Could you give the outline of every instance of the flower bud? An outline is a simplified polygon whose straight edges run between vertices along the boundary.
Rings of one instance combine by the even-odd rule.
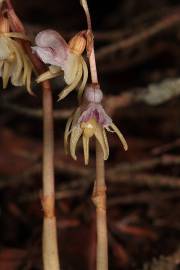
[[[25,30],[23,25],[18,17],[15,12],[13,8],[9,9],[7,11],[8,19],[10,24],[11,30],[12,28],[14,32],[26,33],[25,32]]]
[[[86,39],[84,37],[83,33],[81,32],[77,34],[69,41],[69,47],[72,52],[77,55],[81,55],[83,52],[86,46]]]
[[[84,96],[85,96],[86,101],[91,102],[97,103],[101,103],[102,99],[103,99],[103,95],[102,91],[98,88],[94,87],[90,85],[91,86],[87,86],[85,92]]]
[[[9,23],[8,19],[3,16],[1,17],[0,18],[0,33],[8,33],[9,31]]]

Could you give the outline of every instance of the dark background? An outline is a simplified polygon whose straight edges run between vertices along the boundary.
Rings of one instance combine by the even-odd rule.
[[[180,1],[157,0],[91,1],[89,3],[95,34],[95,43],[100,84],[105,95],[104,102],[106,109],[126,137],[129,145],[128,153],[124,153],[115,134],[109,134],[110,156],[106,164],[106,176],[108,191],[108,216],[110,269],[144,269],[148,270],[167,269],[178,269],[180,261],[179,241],[180,237],[180,223],[178,201],[180,193],[180,124],[180,84],[179,80],[180,66]],[[25,89],[16,89],[9,85],[7,90],[2,91],[0,97],[0,224],[0,270],[26,269],[37,270],[42,269],[41,254],[41,241],[42,213],[40,198],[41,185],[42,135],[41,89],[33,82],[33,87],[36,97],[29,96]],[[91,145],[91,159],[88,168],[83,165],[82,145],[79,146],[77,163],[63,153],[63,134],[66,121],[72,110],[77,105],[75,92],[59,104],[56,97],[63,86],[63,81],[59,78],[52,81],[53,87],[55,114],[55,159],[57,202],[58,235],[63,269],[93,270],[95,258],[95,210],[90,198],[94,179],[94,141]],[[53,0],[24,1],[16,0],[13,5],[32,39],[40,31],[47,28],[57,29],[67,41],[77,32],[86,28],[85,16],[78,0],[57,1]]]

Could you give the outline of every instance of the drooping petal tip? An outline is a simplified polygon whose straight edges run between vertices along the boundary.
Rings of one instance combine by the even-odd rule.
[[[117,135],[119,138],[123,146],[125,151],[129,150],[128,149],[128,145],[126,141],[126,140],[121,132],[113,122],[111,125],[111,127]]]

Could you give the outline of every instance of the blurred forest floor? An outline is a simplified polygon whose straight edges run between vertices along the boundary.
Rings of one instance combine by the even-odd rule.
[[[104,102],[107,110],[126,137],[129,145],[128,153],[124,153],[117,138],[113,135],[108,138],[111,146],[110,157],[106,164],[106,177],[108,189],[108,215],[110,270],[131,270],[135,269],[156,270],[174,270],[180,268],[180,210],[178,206],[180,191],[180,47],[180,1],[162,0],[129,0],[95,1],[89,0],[90,7],[94,24],[97,61],[101,87],[105,94]],[[0,246],[0,270],[42,270],[41,253],[42,210],[40,198],[41,187],[42,133],[41,90],[34,83],[35,98],[28,95],[24,89],[14,89],[9,84],[9,89],[0,93],[0,130]],[[79,144],[78,163],[65,155],[63,147],[63,134],[67,118],[76,105],[76,97],[74,93],[61,103],[56,102],[58,90],[62,89],[64,83],[59,79],[53,81],[55,114],[55,153],[58,230],[58,235],[63,269],[93,270],[95,257],[95,210],[90,198],[92,191],[94,176],[94,149],[92,145],[91,161],[88,167],[83,165],[82,146]],[[78,0],[65,1],[49,0],[28,1],[18,0],[14,2],[18,14],[24,22],[32,38],[42,29],[51,28],[58,30],[67,40],[76,32],[86,28],[85,18]]]

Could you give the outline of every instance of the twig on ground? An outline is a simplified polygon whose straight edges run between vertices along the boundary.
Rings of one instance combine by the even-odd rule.
[[[100,60],[109,55],[117,51],[129,48],[135,46],[143,41],[148,39],[160,32],[167,29],[167,28],[172,27],[179,24],[180,22],[180,9],[176,9],[176,10],[171,13],[172,14],[167,15],[159,21],[153,25],[148,28],[144,29],[143,30],[143,31],[127,38],[128,39],[123,39],[112,44],[106,46],[102,48],[97,51],[96,56],[97,60]]]

